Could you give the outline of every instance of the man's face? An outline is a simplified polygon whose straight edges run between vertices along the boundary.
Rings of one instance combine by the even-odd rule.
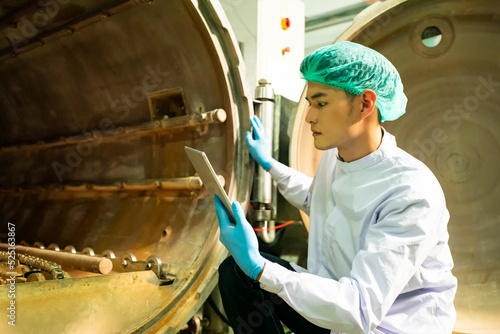
[[[337,147],[339,149],[349,144],[354,135],[353,130],[353,126],[356,122],[355,116],[352,110],[352,102],[349,101],[344,91],[331,87],[312,82],[308,82],[306,98],[310,105],[306,117],[306,122],[310,124],[313,134],[315,147],[320,150],[325,150]]]

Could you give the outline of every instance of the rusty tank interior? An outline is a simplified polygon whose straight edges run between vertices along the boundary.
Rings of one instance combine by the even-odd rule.
[[[15,244],[51,254],[51,262],[58,264],[64,252],[77,256],[62,271],[73,278],[48,280],[33,275],[31,283],[17,285],[17,331],[27,333],[36,328],[41,332],[69,333],[177,332],[200,306],[216,284],[216,269],[228,253],[218,241],[218,231],[212,204],[183,149],[186,144],[206,152],[231,199],[248,202],[251,174],[246,147],[240,139],[248,127],[252,101],[242,82],[241,56],[221,8],[209,1],[51,1],[43,8],[33,1],[3,1],[0,16],[3,37],[0,43],[0,77],[2,89],[0,125],[0,206],[2,226],[7,233],[7,222],[15,225]],[[9,333],[8,323],[1,321],[0,332]],[[98,261],[84,263],[90,254]],[[8,300],[2,294],[2,309]]]
[[[11,237],[21,255],[16,268],[16,333],[100,333],[177,333],[203,305],[217,284],[217,267],[228,253],[219,242],[215,210],[183,148],[187,145],[206,152],[230,199],[249,204],[255,176],[244,139],[254,107],[252,94],[244,83],[245,69],[238,45],[225,14],[217,1],[176,0],[172,1],[123,0],[83,1],[56,0],[44,2],[0,0],[0,189],[0,258],[6,259]],[[457,311],[456,333],[479,334],[500,332],[500,217],[497,203],[500,196],[498,159],[499,155],[500,51],[500,8],[495,0],[435,1],[389,0],[369,6],[338,39],[358,42],[382,53],[399,69],[409,101],[406,115],[396,122],[383,123],[386,129],[397,137],[398,145],[424,162],[436,175],[444,189],[451,216],[449,226],[450,240],[459,286],[455,303]],[[308,125],[304,122],[306,107],[303,97],[289,120],[289,142],[276,143],[289,155],[289,165],[312,176],[321,154],[314,149]],[[0,286],[0,309],[9,308],[8,283]],[[11,334],[12,328],[2,319],[0,331]],[[2,267],[0,279],[10,270]]]

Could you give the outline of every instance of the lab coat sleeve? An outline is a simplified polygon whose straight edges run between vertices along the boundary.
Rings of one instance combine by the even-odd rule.
[[[338,280],[316,276],[309,273],[298,273],[290,271],[276,263],[267,262],[260,280],[262,288],[277,294],[299,313],[311,322],[321,327],[343,333],[368,333],[378,326],[398,296],[438,241],[438,236],[446,226],[449,216],[444,203],[444,197],[427,199],[423,196],[403,194],[381,205],[376,222],[370,226],[357,254],[353,260],[350,277],[343,277]]]
[[[278,162],[275,162],[272,166],[269,171],[272,177],[277,183],[278,188],[281,194],[295,207],[309,214],[310,201],[310,189],[312,184],[313,178],[297,171]]]

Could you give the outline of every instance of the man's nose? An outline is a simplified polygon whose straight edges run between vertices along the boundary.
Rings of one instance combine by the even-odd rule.
[[[317,123],[316,113],[314,108],[310,106],[308,106],[305,120],[308,124],[315,123],[313,124]]]

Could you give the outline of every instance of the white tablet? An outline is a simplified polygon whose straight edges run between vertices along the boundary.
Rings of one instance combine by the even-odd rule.
[[[232,223],[235,224],[234,216],[232,210],[231,203],[209,161],[205,153],[201,151],[185,146],[185,150],[187,154],[195,168],[202,181],[205,188],[210,195],[216,194],[219,198],[225,207],[229,217]]]

